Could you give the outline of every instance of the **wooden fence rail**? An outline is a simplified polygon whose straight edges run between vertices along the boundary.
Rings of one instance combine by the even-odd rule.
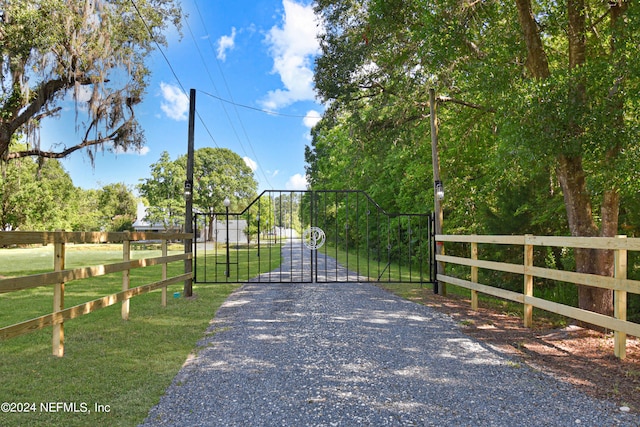
[[[640,239],[623,236],[612,238],[595,237],[591,238],[544,236],[491,236],[469,235],[436,235],[436,242],[469,243],[471,247],[469,258],[445,255],[436,255],[436,261],[471,267],[471,281],[439,273],[436,280],[470,289],[472,309],[476,309],[478,292],[521,303],[524,307],[524,327],[531,327],[534,307],[608,329],[614,331],[614,354],[623,360],[626,356],[626,334],[640,337],[640,324],[627,321],[627,293],[640,294],[640,281],[627,279],[627,251],[640,251]],[[533,266],[534,246],[614,250],[615,257],[615,277],[608,277]],[[614,313],[613,317],[534,297],[534,277],[614,290]],[[523,264],[514,264],[478,259],[478,244],[497,244],[523,246]],[[498,288],[490,285],[478,283],[478,269],[486,269],[523,275],[524,282],[523,293]]]
[[[167,265],[172,262],[189,260],[193,257],[191,253],[168,256],[168,241],[192,239],[192,235],[184,233],[107,233],[61,232],[0,232],[0,247],[36,244],[54,244],[54,271],[35,275],[7,278],[0,280],[0,294],[44,286],[53,286],[53,312],[45,315],[12,325],[0,328],[0,340],[18,336],[53,325],[52,351],[55,356],[62,357],[64,353],[64,321],[88,314],[96,310],[122,302],[121,316],[126,321],[129,317],[129,302],[130,298],[161,288],[162,292],[161,301],[162,307],[167,305],[167,286],[192,279],[192,272],[168,278]],[[69,308],[64,308],[64,288],[66,283],[77,280],[100,276],[122,272],[122,291]],[[123,251],[123,262],[72,269],[65,269],[66,243],[108,243],[122,243]],[[162,265],[162,276],[160,281],[130,288],[130,270],[154,265]],[[136,241],[160,241],[162,253],[160,257],[131,260],[131,243]]]

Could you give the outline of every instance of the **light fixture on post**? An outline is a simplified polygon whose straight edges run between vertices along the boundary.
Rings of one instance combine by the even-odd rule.
[[[443,200],[445,195],[444,189],[442,181],[438,180],[436,180],[434,184],[435,186],[435,194],[438,200]]]
[[[186,180],[184,184],[184,197],[186,201],[188,201],[192,200],[193,190],[193,184],[190,180]]]
[[[229,255],[230,257],[229,248],[229,211],[230,201],[228,197],[226,197],[223,202],[226,210],[226,273],[226,278],[230,277],[230,262]]]

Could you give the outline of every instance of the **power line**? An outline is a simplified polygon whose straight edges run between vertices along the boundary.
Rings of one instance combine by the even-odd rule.
[[[145,27],[148,33],[167,64],[173,76],[184,95],[188,98],[189,96],[181,81],[167,56],[162,48],[155,38],[144,17],[140,11],[134,0],[129,0],[136,11],[141,21]],[[215,147],[220,148],[216,141],[199,112],[198,112],[196,108],[196,114],[198,118],[203,126],[206,132],[210,137]]]
[[[235,102],[221,66],[219,62],[213,46],[209,39],[209,44],[213,53],[217,63],[228,93],[231,100],[197,89],[201,93],[217,100],[221,102],[230,125],[243,151],[247,154],[243,144],[224,105],[229,104],[233,106],[237,117],[246,139],[257,163],[260,164],[260,162],[245,128],[237,109],[239,107],[255,111],[274,116],[296,118],[306,118],[312,116],[286,114],[253,107]],[[134,0],[130,0],[131,3],[148,33],[168,66],[173,76],[184,95],[188,97],[188,93],[177,74],[171,62],[158,42]],[[210,73],[203,55],[200,49],[187,19],[185,19],[187,27],[206,70],[214,90],[218,91],[213,78]],[[196,114],[202,125],[216,147],[220,148],[201,115],[196,108]],[[208,33],[204,20],[196,1],[194,0],[194,4],[206,33]],[[260,171],[269,187],[273,188],[262,167]],[[320,116],[311,118],[322,118]]]
[[[186,24],[197,51],[204,66],[207,74],[212,85],[217,92],[217,87],[208,67],[203,54],[198,45],[188,20],[187,19]],[[249,155],[243,144],[231,119],[227,110],[223,105],[223,109],[228,121],[235,136],[244,154],[248,157]],[[260,172],[264,178],[268,186],[273,188],[262,168],[260,168]],[[254,151],[254,157],[256,158],[256,162],[259,163],[257,156]]]
[[[129,0],[136,11],[141,21],[142,22],[151,38],[162,55],[170,70],[184,94],[187,95],[187,92],[183,86],[174,69],[171,63],[160,45],[155,38],[144,17],[140,11],[134,0]]]
[[[242,120],[237,110],[235,104],[234,106],[236,116],[254,158],[258,165],[261,163],[259,158],[255,151]],[[233,97],[225,76],[210,39],[208,39],[210,47],[217,64],[228,94],[233,100]],[[213,87],[216,92],[218,92],[217,88],[201,52],[190,27],[187,22],[188,27],[191,35],[197,48],[202,61],[206,69]],[[226,108],[225,109],[224,104],[222,106],[226,116],[237,139],[243,150],[245,150],[240,138]],[[196,1],[194,0],[194,5],[206,34],[209,34],[207,27]],[[263,168],[259,168],[259,172],[264,178],[267,185],[273,189],[273,186],[270,182]]]
[[[218,100],[222,102],[227,103],[239,107],[252,110],[266,114],[274,116],[286,117],[295,118],[316,118],[320,119],[323,117],[319,116],[300,115],[296,115],[281,113],[269,110],[262,109],[234,102],[212,94],[206,92],[201,90],[197,90],[207,96],[208,96]]]

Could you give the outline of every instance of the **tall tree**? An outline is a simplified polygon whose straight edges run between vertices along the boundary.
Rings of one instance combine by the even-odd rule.
[[[149,204],[147,212],[146,220],[154,224],[163,224],[165,230],[176,228],[178,226],[184,224],[184,207],[183,188],[186,171],[185,167],[176,161],[172,161],[168,152],[164,151],[159,160],[151,165],[151,177],[142,180],[138,187],[141,195],[146,199]]]
[[[205,213],[214,212],[223,212],[225,208],[223,202],[227,196],[231,203],[231,210],[244,207],[242,203],[246,203],[256,194],[257,186],[252,171],[238,154],[228,149],[207,147],[199,149],[194,152],[194,178],[193,201],[194,210]],[[146,198],[150,204],[147,219],[152,222],[163,222],[167,225],[184,222],[184,201],[183,197],[184,181],[186,174],[186,156],[182,156],[171,162],[168,152],[163,152],[159,161],[151,165],[151,177],[142,180],[138,187],[142,196]],[[213,217],[210,217],[209,230],[212,230]]]
[[[277,225],[277,220],[275,216],[274,205],[274,200],[268,194],[264,194],[249,208],[247,217],[248,221],[246,232],[248,243],[251,243],[254,237],[265,239],[267,239],[271,230],[273,230]]]
[[[216,148],[206,147],[195,150],[194,157],[194,206],[204,212],[216,211],[220,212],[224,210],[223,200],[227,197],[231,200],[231,209],[243,208],[242,204],[255,196],[257,189],[257,183],[253,176],[253,172],[239,155],[231,150],[224,148]],[[177,161],[186,166],[186,156],[181,156]]]
[[[157,44],[166,45],[166,39],[163,33],[170,25],[180,26],[181,12],[176,0],[47,0],[13,0],[1,2],[0,29],[0,156],[4,161],[27,156],[62,158],[77,150],[85,148],[93,160],[93,151],[106,144],[109,149],[136,149],[144,144],[143,134],[136,121],[133,107],[141,101],[148,83],[149,71],[144,61]],[[57,141],[40,141],[38,131],[43,121],[63,113],[62,103],[68,98],[75,100],[78,140],[56,148]],[[13,135],[26,135],[26,150],[11,146]]]
[[[126,231],[131,229],[132,225],[136,218],[136,212],[137,204],[134,196],[124,183],[117,183],[104,186],[99,193],[98,202],[98,208],[101,212],[104,228],[110,231]]]
[[[573,236],[612,236],[617,234],[620,198],[637,191],[633,171],[640,154],[636,142],[640,136],[639,115],[640,58],[634,53],[640,38],[640,8],[630,1],[570,0],[564,3],[551,0],[500,0],[491,2],[450,0],[372,0],[363,4],[352,0],[317,0],[317,10],[325,18],[327,30],[321,41],[322,54],[318,60],[315,79],[320,97],[332,103],[325,120],[334,125],[347,116],[347,135],[360,135],[363,144],[389,151],[416,138],[426,143],[429,139],[409,130],[425,128],[428,89],[434,86],[449,109],[440,111],[443,174],[459,189],[458,198],[447,204],[466,211],[472,204],[459,204],[462,199],[493,200],[498,193],[492,190],[497,177],[506,174],[514,178],[530,169],[551,173],[545,190],[554,198],[556,184],[561,188],[569,231]],[[576,252],[577,271],[611,275],[611,253]],[[612,309],[611,291],[580,287],[580,307],[608,314]],[[467,161],[475,157],[480,161],[475,165]]]
[[[9,230],[49,230],[62,229],[71,230],[75,222],[78,201],[77,190],[74,186],[70,177],[57,160],[47,159],[42,159],[39,163],[29,157],[9,164],[0,164],[0,229]]]
[[[256,193],[258,184],[254,177],[253,172],[239,155],[231,150],[224,148],[205,147],[194,151],[194,189],[193,202],[194,208],[203,212],[223,212],[225,208],[223,203],[225,198],[229,197],[231,210],[242,209]],[[186,156],[181,156],[177,161],[186,168]],[[209,226],[210,234],[214,219],[211,215]]]
[[[77,189],[77,209],[74,221],[71,228],[75,231],[99,231],[103,230],[103,216],[100,210],[99,201],[101,191],[96,189],[91,189],[87,190],[81,189]]]

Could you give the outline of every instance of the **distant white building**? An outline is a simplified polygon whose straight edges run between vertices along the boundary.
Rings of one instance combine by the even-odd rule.
[[[227,243],[227,223],[228,225],[228,239],[229,243],[248,243],[248,237],[246,232],[247,224],[247,220],[235,220],[223,221],[217,220],[213,222],[213,231],[212,235],[214,241],[222,243]],[[199,235],[199,239],[205,240],[207,234],[208,228],[205,228]]]
[[[140,232],[163,232],[167,231],[163,223],[150,223],[144,219],[147,215],[147,208],[142,202],[138,202],[137,209],[136,221],[132,224],[134,231]]]
[[[164,224],[151,224],[145,220],[147,213],[147,208],[142,202],[138,202],[137,206],[137,210],[136,221],[132,224],[134,231],[141,232],[160,232],[164,231]]]
[[[137,218],[133,225],[134,231],[145,232],[162,232],[166,231],[163,223],[156,223],[152,224],[145,220],[147,213],[147,207],[140,201],[137,206]],[[247,226],[247,220],[242,219],[238,220],[230,220],[228,222],[230,243],[248,243]],[[262,229],[263,237],[265,232],[271,238],[275,237],[279,239],[295,239],[300,237],[298,232],[293,228],[275,227],[267,231]],[[215,220],[212,225],[213,229],[212,235],[213,241],[225,243],[227,238],[227,221],[223,220]],[[209,224],[204,228],[198,227],[196,241],[204,241],[208,239]]]

